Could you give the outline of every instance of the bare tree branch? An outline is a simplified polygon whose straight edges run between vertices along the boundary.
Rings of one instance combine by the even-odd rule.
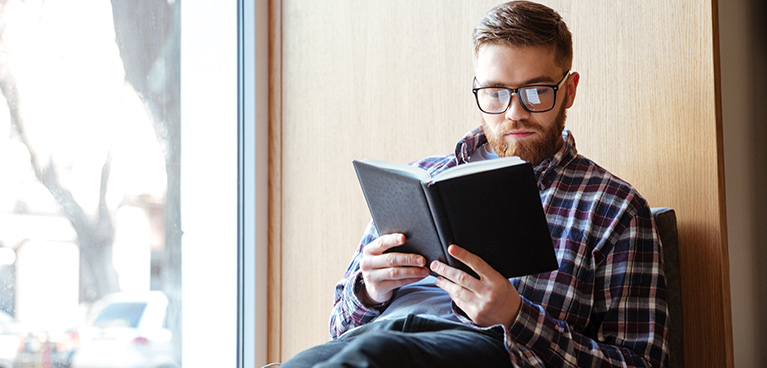
[[[8,52],[5,42],[0,33],[0,89],[5,97],[10,113],[11,125],[16,138],[26,147],[30,158],[30,163],[38,180],[46,187],[72,225],[77,235],[80,252],[80,299],[85,300],[90,293],[97,297],[117,290],[117,277],[111,261],[111,249],[114,237],[114,228],[111,214],[106,205],[106,193],[112,158],[107,157],[102,168],[99,202],[95,220],[90,218],[75,198],[71,191],[61,185],[52,156],[44,166],[26,132],[16,79],[10,72]],[[3,16],[6,3],[4,0],[0,5],[0,32],[5,30]]]

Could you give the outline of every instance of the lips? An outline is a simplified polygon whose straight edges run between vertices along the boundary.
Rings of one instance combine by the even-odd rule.
[[[506,137],[509,137],[515,139],[523,139],[531,136],[535,134],[535,131],[529,130],[524,130],[516,129],[510,131],[505,134]]]

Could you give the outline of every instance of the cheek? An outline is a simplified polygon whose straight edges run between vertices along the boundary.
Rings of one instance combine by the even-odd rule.
[[[531,118],[531,122],[538,126],[543,130],[549,130],[553,126],[557,124],[556,120],[557,114],[555,110],[553,110],[543,113],[535,114],[536,119],[532,120]]]
[[[498,131],[498,127],[502,125],[505,119],[503,118],[503,114],[499,114],[495,115],[491,114],[484,114],[483,112],[482,116],[484,121],[488,127],[494,131]]]

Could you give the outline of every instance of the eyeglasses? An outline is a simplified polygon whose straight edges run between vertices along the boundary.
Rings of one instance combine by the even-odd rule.
[[[489,114],[502,114],[508,110],[512,101],[512,95],[516,93],[523,108],[527,111],[532,113],[545,112],[554,108],[556,101],[556,95],[558,90],[569,75],[569,71],[567,71],[561,80],[555,85],[533,85],[516,88],[496,87],[474,87],[472,90],[475,96],[478,107],[483,112]],[[475,76],[474,83],[476,86],[478,83]]]

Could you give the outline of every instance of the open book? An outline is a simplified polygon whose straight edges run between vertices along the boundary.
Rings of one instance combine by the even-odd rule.
[[[459,165],[445,170],[433,177],[420,168],[398,163],[367,159],[353,162],[361,186],[375,225],[379,234],[402,233],[406,236],[406,244],[389,250],[393,252],[416,253],[424,256],[428,264],[435,259],[477,276],[471,269],[449,255],[446,248],[451,244],[456,244],[479,256],[497,271],[508,278],[557,270],[558,265],[532,166],[515,156]]]

